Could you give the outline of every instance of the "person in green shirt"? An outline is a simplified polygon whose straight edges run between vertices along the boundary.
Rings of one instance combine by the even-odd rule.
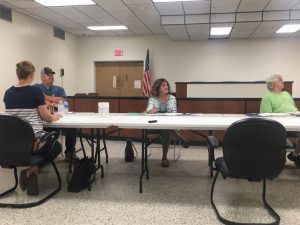
[[[263,96],[260,106],[260,113],[281,113],[294,112],[298,111],[297,107],[293,99],[289,93],[285,91],[283,91],[284,85],[283,79],[281,75],[275,74],[266,79],[266,81],[269,92]],[[300,132],[287,132],[287,136],[293,137],[297,137],[296,149],[292,152],[288,154],[287,158],[295,163],[296,167],[300,168]]]

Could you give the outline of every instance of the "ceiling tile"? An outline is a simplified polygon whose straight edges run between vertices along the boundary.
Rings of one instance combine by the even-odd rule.
[[[188,15],[184,16],[186,17],[186,24],[204,23],[209,23],[209,19],[210,19],[208,14],[203,14],[205,15]]]
[[[47,7],[47,8],[52,10],[60,14],[64,15],[71,14],[75,14],[80,12],[75,8],[71,7],[65,7],[61,6],[59,7]]]
[[[116,11],[128,11],[128,7],[120,0],[92,0],[104,9],[109,12]]]
[[[211,23],[218,23],[231,22],[235,22],[235,13],[229,13],[223,14],[220,13],[216,14],[212,14],[211,17]]]
[[[151,4],[152,2],[152,0],[124,0],[122,1],[126,4],[141,4],[139,3],[144,4]]]
[[[13,7],[11,8],[29,8],[40,7],[44,7],[44,6],[34,1],[30,0],[3,0],[2,2],[0,1],[1,4],[6,3],[7,3]]]
[[[251,38],[266,38],[270,37],[281,27],[287,22],[284,21],[269,21],[265,22],[262,22],[253,33],[252,32]]]
[[[57,13],[47,8],[43,7],[39,8],[27,8],[23,10],[25,10],[31,14],[33,14],[37,15],[41,17],[48,18],[54,18],[52,19],[59,18],[65,18],[65,16],[63,14]]]
[[[263,11],[263,10],[266,6],[270,0],[242,0],[239,6],[237,11],[240,12],[248,12]]]
[[[147,25],[147,27],[151,30],[153,34],[164,34],[165,32],[163,28],[161,27],[163,26],[157,25],[158,26],[154,25]]]
[[[298,2],[299,4],[299,0],[271,0],[270,2],[265,9],[266,11],[273,10],[289,10],[293,8]]]
[[[109,17],[112,16],[103,9],[97,5],[90,5],[88,6],[74,6],[73,8],[91,17]]]
[[[254,21],[262,21],[262,12],[250,12],[248,13],[237,13],[236,17],[236,21],[239,22],[243,22],[243,21],[247,22]]]
[[[190,40],[208,40],[209,36],[209,24],[195,24],[191,25],[186,25],[187,30],[190,38]]]
[[[300,2],[294,6],[293,9],[295,10],[299,9],[300,11]]]
[[[300,10],[296,10],[298,11],[291,11],[291,15],[290,13],[291,19],[297,19],[295,20],[300,19]]]
[[[184,13],[183,8],[181,2],[175,2],[171,3],[155,3],[155,5],[161,15],[183,15]]]
[[[165,25],[163,27],[166,32],[171,40],[189,40],[189,39],[185,25]]]
[[[260,22],[244,22],[242,23],[236,23],[231,32],[230,37],[231,38],[248,38],[257,27],[259,26]]]
[[[212,0],[211,12],[214,13],[225,13],[236,12],[238,5],[240,1],[241,0]]]
[[[192,1],[190,2],[183,2],[183,7],[185,14],[205,14],[210,12],[210,1]]]
[[[264,12],[263,15],[263,19],[264,21],[269,20],[289,20],[289,11],[275,11],[271,12]]]
[[[181,16],[162,16],[161,19],[161,23],[162,25],[175,24],[184,24],[184,17],[183,15]]]

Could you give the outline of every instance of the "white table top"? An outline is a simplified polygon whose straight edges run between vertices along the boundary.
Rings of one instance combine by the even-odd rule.
[[[141,115],[122,113],[112,113],[108,116],[100,116],[96,113],[69,113],[58,121],[51,123],[44,123],[45,127],[66,128],[107,128],[111,126],[127,129],[160,129],[205,130],[225,130],[234,122],[244,118],[248,118],[248,116],[241,114],[198,114],[180,115],[176,114],[174,115],[170,114],[166,115],[147,115],[141,114]],[[300,117],[283,115],[277,116],[269,115],[267,118],[275,120],[281,123],[285,127],[287,131],[300,131]],[[158,121],[154,123],[148,123],[152,120]]]
[[[61,118],[57,121],[50,123],[44,123],[44,127],[53,128],[107,128],[111,126],[112,126],[113,122],[111,117],[101,117],[96,113],[68,113]]]

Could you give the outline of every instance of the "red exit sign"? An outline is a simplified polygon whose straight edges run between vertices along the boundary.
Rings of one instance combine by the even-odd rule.
[[[117,49],[119,50],[115,50],[115,56],[123,56],[123,50],[121,50]]]

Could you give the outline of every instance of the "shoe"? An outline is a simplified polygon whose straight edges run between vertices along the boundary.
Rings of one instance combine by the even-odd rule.
[[[290,161],[293,161],[296,167],[299,168],[300,168],[300,155],[295,156],[293,153],[294,152],[292,152],[288,154],[287,157]]]
[[[181,145],[185,148],[187,148],[192,144],[188,141],[183,141]]]
[[[169,161],[167,159],[163,159],[161,163],[162,167],[169,167]]]
[[[22,170],[20,173],[19,184],[22,191],[25,191],[27,187],[28,184],[26,183],[28,182],[27,179],[28,181],[26,174],[26,170]]]
[[[32,173],[27,180],[27,195],[31,196],[35,196],[38,195],[38,182],[37,175],[33,173]]]
[[[79,159],[75,153],[76,152],[72,152],[68,151],[69,152],[65,152],[65,161],[69,162],[72,158],[72,162],[75,162],[79,160]]]

